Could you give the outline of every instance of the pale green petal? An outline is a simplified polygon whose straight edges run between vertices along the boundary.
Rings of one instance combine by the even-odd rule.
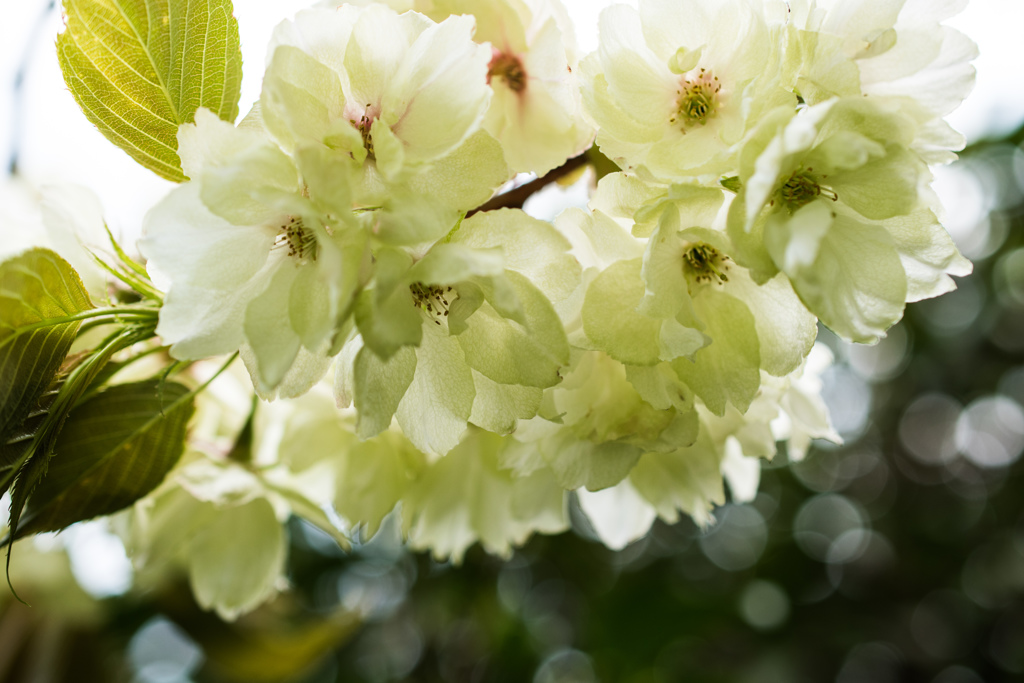
[[[688,310],[692,308],[689,286],[684,270],[684,255],[687,247],[679,236],[680,225],[678,212],[670,207],[666,217],[662,219],[649,240],[643,261],[642,276],[646,286],[645,294],[640,306],[640,311],[649,316],[657,318],[674,318],[680,310]]]
[[[503,78],[491,78],[491,86],[494,93],[484,126],[501,142],[510,166],[517,171],[544,174],[582,151],[592,139],[593,130],[582,121],[575,75],[571,71],[558,22],[554,18],[533,24],[529,49],[519,55],[527,77],[526,86],[521,92],[510,89]]]
[[[626,366],[626,377],[642,399],[658,410],[665,410],[674,409],[681,413],[694,412],[694,394],[678,377],[669,364],[663,363],[656,366]]]
[[[476,208],[488,200],[496,189],[513,176],[503,157],[501,146],[492,136],[481,130],[471,136],[453,152],[432,164],[429,170],[414,174],[408,185],[413,191],[461,212]]]
[[[891,237],[883,226],[840,213],[821,241],[814,263],[794,270],[789,276],[794,288],[809,310],[831,329],[844,339],[868,343],[875,341],[901,317],[908,292],[906,275]]]
[[[391,83],[387,85],[382,102],[383,116],[394,113],[395,119],[386,121],[405,145],[408,162],[416,163],[438,159],[453,151],[478,128],[489,103],[490,91],[485,80],[491,55],[489,46],[474,44],[471,39],[473,21],[469,16],[450,18],[423,31],[412,45]]]
[[[461,216],[459,212],[427,196],[414,193],[407,187],[401,184],[391,184],[386,187],[385,196],[381,199],[382,211],[376,212],[375,217],[377,222],[373,227],[374,240],[389,246],[405,246],[420,247],[431,244],[445,237],[458,223]]]
[[[808,154],[805,163],[823,177],[830,177],[834,183],[836,174],[853,169],[857,169],[871,162],[884,158],[887,152],[884,145],[854,130],[838,130],[823,140]]]
[[[792,277],[802,269],[810,267],[819,256],[823,241],[833,227],[836,217],[831,203],[822,198],[803,207],[789,217],[783,212],[770,214],[766,222],[764,232],[764,243],[778,269]]]
[[[245,337],[255,356],[259,381],[262,391],[271,391],[278,386],[293,363],[302,345],[301,337],[286,323],[289,313],[289,303],[292,286],[302,269],[286,261],[277,269],[264,292],[252,300],[246,309],[244,325]]]
[[[884,158],[866,164],[852,171],[844,172],[830,179],[832,188],[842,202],[866,217],[877,220],[910,214],[919,205],[918,190],[919,179],[927,172],[923,163],[912,152],[905,150],[891,150]]]
[[[617,262],[601,272],[588,288],[583,306],[582,316],[584,328],[588,338],[598,347],[620,362],[636,365],[653,365],[659,362],[661,350],[659,346],[661,322],[637,312],[645,293],[644,281],[641,277],[642,259]]]
[[[670,185],[662,201],[650,203],[638,210],[635,215],[636,224],[631,231],[636,237],[650,237],[656,226],[667,220],[672,220],[676,230],[697,227],[710,229],[715,223],[725,198],[724,191],[719,187],[712,187],[683,183]]]
[[[826,106],[813,109],[797,121],[790,130],[789,125],[794,119],[796,113],[791,107],[781,107],[766,114],[744,143],[739,158],[739,177],[743,188],[734,200],[732,210],[743,208],[743,229],[748,230],[760,211],[769,203],[771,194],[775,191],[780,174],[789,170],[791,162],[788,158],[791,153],[807,149],[812,143],[816,133],[815,124],[828,113]],[[784,130],[787,136],[781,136]]]
[[[598,490],[615,485],[627,476],[643,451],[637,446],[613,441],[602,443],[595,443],[577,438],[571,431],[562,428],[540,441],[533,444],[550,468],[562,489],[575,489],[584,487],[590,490]]]
[[[476,277],[467,283],[479,288],[487,303],[491,305],[500,316],[525,326],[527,323],[518,291],[512,284],[511,277],[518,275],[510,271],[506,271],[506,277]]]
[[[602,212],[614,218],[632,219],[640,208],[666,195],[666,188],[644,181],[637,177],[623,173],[611,173],[600,179],[596,189],[590,200],[589,205],[593,210]]]
[[[673,100],[677,95],[678,79],[658,57],[647,47],[636,11],[624,5],[611,5],[600,14],[600,42],[598,51],[609,91],[619,105],[628,104],[631,115],[644,124],[653,128],[666,127],[673,110]]]
[[[912,97],[936,115],[943,116],[953,111],[970,92],[975,83],[975,68],[970,62],[978,56],[978,46],[969,38],[950,26],[923,26],[917,31],[901,29],[898,42],[891,51],[874,59],[857,61],[863,71],[864,91],[870,95]],[[931,58],[930,63],[920,63]]]
[[[410,347],[404,347],[386,361],[382,361],[371,349],[364,347],[356,357],[353,370],[354,392],[354,403],[358,412],[357,433],[361,439],[368,439],[389,428],[400,403],[413,379],[417,363],[416,352]]]
[[[423,316],[414,304],[412,296],[407,288],[398,288],[385,297],[377,297],[375,290],[364,291],[357,297],[354,312],[355,322],[366,346],[372,349],[380,358],[388,359],[404,346],[414,346],[420,343],[423,332]]]
[[[485,298],[483,288],[474,282],[462,282],[454,288],[458,295],[450,302],[446,319],[450,335],[459,335],[467,329],[467,319],[483,305]]]
[[[357,326],[365,344],[381,358],[389,358],[402,346],[419,344],[422,335],[423,317],[416,307],[406,278],[412,259],[406,254],[397,250],[386,249],[377,252],[376,271],[376,287],[361,292],[356,301],[354,315]]]
[[[216,462],[204,455],[196,453],[194,458],[175,472],[174,481],[196,499],[215,505],[219,508],[240,506],[262,497],[265,492],[262,482],[256,474],[245,469],[226,462]]]
[[[726,440],[724,448],[724,456],[721,463],[721,473],[729,488],[731,501],[738,503],[748,503],[753,502],[757,495],[760,481],[761,467],[760,458],[745,456],[736,439],[731,437]]]
[[[672,366],[682,381],[688,385],[714,414],[722,416],[728,402],[744,412],[760,386],[760,353],[754,318],[746,304],[730,295],[713,289],[706,289],[694,300],[696,313],[707,325],[705,332],[712,340],[710,344],[697,352],[691,360],[685,357],[672,362]]]
[[[430,325],[424,325],[422,343],[417,349],[417,365],[414,378],[398,408],[397,417],[404,433],[415,446],[429,455],[439,456],[447,453],[458,444],[472,412],[475,390],[471,369],[466,363],[457,339],[448,336],[443,329]]]
[[[287,543],[282,523],[278,520],[271,505],[264,499],[260,498],[241,506],[227,508],[220,511],[191,539],[189,553],[189,575],[193,593],[200,608],[215,610],[221,618],[230,621],[253,609],[274,595],[279,581],[284,571]]]
[[[507,278],[514,289],[520,303],[524,319],[523,325],[503,317],[489,305],[485,304],[467,319],[467,328],[457,338],[469,365],[495,382],[544,388],[555,385],[560,380],[559,369],[569,362],[569,346],[560,319],[548,300],[524,277],[509,271]]]
[[[946,231],[938,222],[930,210],[920,210],[908,216],[885,221],[885,227],[892,238],[907,277],[907,301],[912,302],[941,295],[954,289],[956,285],[949,276],[965,277],[972,272],[973,265],[962,256]]]
[[[512,541],[517,545],[524,543],[532,533],[559,534],[570,529],[566,491],[558,483],[549,470],[540,470],[528,476],[513,478],[511,504],[512,515],[517,523],[516,537]]]
[[[338,514],[354,525],[365,525],[366,536],[372,536],[377,532],[384,517],[391,511],[420,475],[426,464],[423,454],[418,451],[398,432],[389,431],[367,441],[354,444],[341,455],[335,486],[336,494],[334,506]]]
[[[409,273],[409,281],[427,284],[452,285],[479,276],[486,277],[502,275],[505,268],[502,251],[496,248],[484,249],[475,249],[453,242],[435,245],[424,257],[413,266]]]
[[[539,388],[519,385],[499,384],[474,369],[473,378],[476,391],[469,421],[478,426],[491,432],[504,435],[512,433],[515,429],[519,420],[529,419],[535,416],[542,400],[543,390]]]
[[[646,534],[657,517],[654,507],[639,495],[628,478],[613,487],[597,491],[591,491],[580,489],[576,491],[580,505],[602,542],[612,550],[620,550]]]
[[[390,8],[379,4],[371,4],[360,12],[351,32],[344,54],[344,66],[349,78],[350,91],[355,102],[362,106],[379,104],[386,86],[394,80],[411,44],[419,34],[414,23],[407,21]]]
[[[529,475],[540,469],[547,468],[547,463],[537,446],[537,442],[554,434],[560,429],[560,425],[542,417],[537,417],[520,421],[512,438],[507,439],[507,443],[499,455],[499,466],[503,469],[510,470],[520,477]]]
[[[261,384],[259,377],[259,366],[255,353],[248,344],[242,344],[239,349],[239,355],[248,371],[257,395],[265,401],[272,401],[278,398],[286,399],[298,397],[306,393],[325,376],[334,358],[328,354],[326,344],[316,351],[311,351],[301,346],[290,367],[278,385],[272,389]]]
[[[289,326],[299,336],[305,349],[316,350],[321,346],[333,328],[335,321],[331,307],[329,285],[326,273],[315,263],[308,263],[295,269],[295,278],[291,286],[287,306]]]
[[[376,167],[388,181],[394,181],[402,170],[405,164],[406,158],[405,148],[402,142],[382,119],[376,119],[371,126],[371,134],[374,148]]]
[[[210,213],[200,199],[198,183],[188,183],[174,190],[147,214],[139,247],[148,260],[148,267],[158,282],[166,280],[173,284],[161,310],[157,332],[165,342],[173,345],[171,352],[177,358],[195,359],[232,352],[243,342],[242,328],[246,308],[251,300],[265,289],[277,261],[267,262],[277,231],[261,226],[246,227],[233,225]]]
[[[317,390],[304,395],[293,401],[286,401],[259,407],[255,425],[253,451],[254,463],[275,462],[281,464],[289,472],[297,474],[320,474],[325,464],[333,468],[341,456],[357,443],[358,439],[351,428],[351,419],[340,411],[325,391]]]
[[[828,114],[821,122],[818,140],[822,140],[843,131],[854,131],[886,145],[887,149],[907,147],[913,142],[917,132],[917,124],[911,116],[912,111],[897,100],[889,100],[882,98],[846,97],[834,102],[831,107],[827,103]]]
[[[230,163],[205,167],[200,179],[200,197],[210,211],[236,225],[256,225],[270,223],[278,220],[282,223],[273,227],[280,229],[287,221],[287,215],[301,204],[298,173],[293,161],[276,146],[268,143],[250,148],[244,152],[232,157]]]
[[[751,224],[747,226],[745,210],[746,190],[742,188],[730,205],[727,222],[727,233],[733,246],[730,256],[740,265],[748,270],[755,282],[762,283],[775,276],[779,270],[764,244],[764,230],[770,214],[764,212],[757,216]]]
[[[561,213],[554,221],[555,227],[573,244],[573,251],[586,267],[604,268],[617,261],[642,257],[644,251],[643,242],[633,238],[627,230],[607,215],[599,211],[588,212],[578,208],[569,208]]]
[[[797,368],[809,352],[816,338],[817,328],[815,316],[808,311],[793,290],[788,278],[780,274],[761,285],[755,284],[746,272],[733,268],[729,274],[730,278],[724,290],[744,302],[753,315],[758,338],[762,369],[775,376],[784,376]]]
[[[355,181],[356,169],[355,162],[345,154],[339,154],[321,146],[301,147],[295,153],[295,161],[301,176],[305,189],[311,201],[322,214],[332,215],[339,223],[351,220],[349,215],[353,206],[353,192],[352,187]]]
[[[199,500],[176,484],[170,485],[166,482],[152,493],[136,503],[132,509],[130,535],[125,540],[126,549],[137,563],[147,571],[159,571],[170,566],[179,571],[182,566],[187,566],[190,542],[201,529],[207,526],[217,514],[217,508],[213,505]],[[185,454],[185,459],[195,454]]]
[[[719,456],[707,437],[703,435],[693,446],[668,453],[647,453],[639,461],[630,473],[630,481],[640,495],[656,509],[658,516],[670,523],[678,522],[680,510],[691,516],[698,525],[705,526],[713,520],[711,511],[715,505],[721,505],[725,503]]]
[[[343,151],[357,151],[362,149],[362,138],[354,126],[344,119],[345,97],[338,73],[300,48],[282,44],[273,51],[264,79],[260,102],[260,111],[265,127],[284,148],[291,150],[310,143],[326,144]]]
[[[660,333],[658,341],[659,351],[659,359],[663,361],[670,361],[682,357],[691,357],[700,349],[711,343],[711,339],[702,331],[696,328],[696,317],[692,308],[688,308],[685,316],[679,316],[685,320],[685,324],[674,318],[665,319],[661,321]]]
[[[206,166],[215,166],[230,162],[233,157],[252,147],[265,143],[266,139],[264,134],[237,128],[230,123],[222,120],[215,114],[205,107],[201,107],[195,111],[194,123],[179,125],[177,136],[178,144],[178,155],[181,161],[181,168],[190,179],[198,179]]]
[[[358,7],[346,4],[336,8],[316,7],[300,11],[296,15],[294,21],[283,21],[275,27],[266,53],[271,56],[280,45],[289,45],[301,48],[321,63],[343,76],[345,71],[344,62],[345,49],[353,27],[358,18],[360,11]]]
[[[692,394],[688,406],[684,404],[678,413],[676,409],[656,409],[644,401],[627,379],[626,367],[600,352],[578,353],[574,363],[563,381],[551,393],[550,419],[557,419],[579,439],[598,444],[611,441],[620,441],[646,448],[661,448],[663,438],[685,438],[685,425],[676,423],[676,418],[692,412]]]
[[[598,128],[596,143],[601,152],[621,168],[628,170],[635,170],[635,164],[631,165],[626,159],[634,159],[643,152],[645,146],[660,139],[660,131],[652,127],[643,124],[621,109],[610,94],[607,82],[600,70],[600,65],[595,53],[581,62],[581,79],[584,84],[582,92],[585,111]]]
[[[535,219],[519,210],[503,209],[478,213],[464,221],[452,237],[452,242],[480,249],[500,247],[504,258],[505,268],[524,275],[554,303],[567,299],[579,287],[581,267],[577,260],[569,252],[571,243],[548,222]]]
[[[508,471],[499,469],[498,455],[506,443],[501,437],[474,429],[464,442],[431,466],[402,499],[403,523],[411,548],[422,550],[430,549],[435,558],[459,563],[470,545],[479,541],[487,551],[505,557],[509,556],[513,546],[522,544],[533,532],[555,533],[565,530],[568,524],[564,492],[552,479],[550,472],[539,470],[528,477],[516,478]]]
[[[832,97],[857,95],[861,89],[859,71],[855,62],[848,57],[845,41],[831,35],[817,32],[793,29],[789,32],[786,50],[788,59],[796,68],[796,88],[805,101],[812,104],[820,103]]]
[[[489,42],[500,47],[507,47],[517,52],[524,51],[528,48],[524,22],[529,22],[532,14],[541,12],[536,6],[532,8],[520,0],[434,0],[414,0],[414,4],[420,11],[435,21],[442,21],[450,15],[468,14],[475,18],[476,28],[474,38],[481,42]],[[402,2],[407,0],[389,0],[389,3]]]

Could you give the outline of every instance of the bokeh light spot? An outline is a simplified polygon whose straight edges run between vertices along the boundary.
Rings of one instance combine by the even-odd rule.
[[[784,590],[776,583],[764,580],[755,580],[750,582],[742,592],[739,602],[739,609],[741,617],[751,626],[756,629],[766,631],[775,629],[782,625],[787,619],[790,613],[790,600]]]
[[[957,420],[955,436],[958,449],[973,463],[982,467],[1005,467],[1016,461],[1024,450],[1024,409],[1013,400],[1002,396],[990,396],[975,401],[966,408]]]

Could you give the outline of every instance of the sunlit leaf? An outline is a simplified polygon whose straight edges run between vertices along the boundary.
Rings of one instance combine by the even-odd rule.
[[[69,264],[52,251],[44,249],[34,249],[0,264],[0,443],[5,444],[19,431],[44,392],[52,383],[76,336],[80,323],[75,320],[57,322],[92,308],[82,281]]]
[[[154,489],[177,462],[184,450],[187,424],[194,410],[191,390],[182,385],[151,380],[143,382],[113,386],[89,399],[72,411],[59,436],[47,471],[30,495],[16,535],[60,530],[76,522],[115,512],[130,505]]]
[[[179,182],[185,180],[177,152],[178,125],[192,122],[197,108],[206,106],[224,120],[233,121],[237,117],[242,71],[238,31],[230,0],[64,0],[67,28],[57,39],[57,51],[66,84],[88,119],[111,141],[144,166],[165,178]]]

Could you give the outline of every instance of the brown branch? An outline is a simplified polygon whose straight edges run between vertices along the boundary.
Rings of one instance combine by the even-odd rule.
[[[587,152],[566,160],[563,165],[550,171],[541,177],[493,197],[485,203],[467,213],[468,217],[478,212],[494,210],[502,208],[522,208],[528,198],[548,185],[570,174],[590,162]]]

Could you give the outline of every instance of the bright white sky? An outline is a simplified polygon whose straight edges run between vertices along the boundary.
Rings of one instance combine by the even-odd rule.
[[[83,116],[64,86],[52,44],[63,23],[58,10],[46,12],[51,0],[22,0],[7,3],[4,22],[0,23],[0,161],[9,158],[13,130],[17,129],[21,174],[33,185],[68,182],[86,185],[100,196],[113,230],[136,235],[142,216],[171,186],[140,167],[101,136]],[[1024,0],[972,0],[967,10],[952,23],[979,42],[978,87],[952,120],[971,139],[1014,129],[1024,118],[1024,88],[1020,87],[1024,61],[1024,44],[1019,33],[1024,24]],[[242,112],[258,97],[266,44],[275,23],[308,5],[312,0],[235,0],[236,15],[239,19],[245,68],[242,96]],[[585,52],[595,47],[597,14],[613,0],[571,0],[567,3],[576,20],[579,40]],[[17,68],[27,53],[30,64],[21,101],[10,98]],[[20,101],[21,112],[11,110]]]

